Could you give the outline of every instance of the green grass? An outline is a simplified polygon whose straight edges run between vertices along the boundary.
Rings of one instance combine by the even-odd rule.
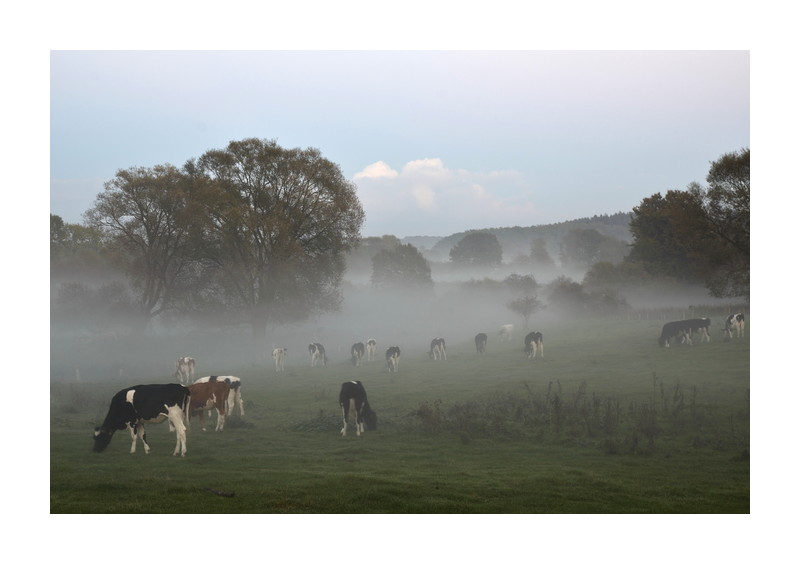
[[[132,456],[127,432],[118,432],[105,453],[91,453],[92,429],[102,421],[113,393],[133,381],[51,385],[51,513],[750,513],[749,339],[727,342],[713,334],[713,342],[663,349],[656,344],[660,321],[599,321],[551,328],[545,334],[545,357],[527,361],[519,344],[490,342],[486,356],[476,357],[472,343],[449,343],[447,361],[435,362],[405,346],[399,373],[391,375],[382,361],[355,368],[344,359],[333,359],[327,367],[313,369],[298,359],[281,375],[268,366],[226,370],[242,378],[246,417],[231,416],[223,433],[202,432],[194,419],[186,458],[172,457],[175,439],[166,424],[148,426],[151,454],[145,455],[140,444]],[[340,437],[339,385],[350,378],[363,381],[379,418],[378,431]]]

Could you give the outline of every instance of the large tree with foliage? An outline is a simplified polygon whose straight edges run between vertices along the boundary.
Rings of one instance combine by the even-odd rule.
[[[166,164],[151,168],[137,167],[118,171],[113,179],[105,183],[103,192],[97,196],[93,207],[84,214],[87,224],[103,234],[105,246],[128,277],[136,294],[137,319],[133,330],[142,332],[150,319],[173,306],[182,285],[182,279],[192,258],[189,249],[186,179],[174,166]]]
[[[400,244],[390,249],[384,249],[378,252],[372,259],[372,272],[371,281],[374,287],[397,290],[429,290],[433,288],[430,265],[416,247],[410,244]]]
[[[338,165],[323,157],[318,149],[284,149],[272,140],[250,139],[231,142],[225,149],[208,151],[198,159],[187,163],[185,169],[192,181],[194,201],[198,204],[195,240],[206,265],[208,276],[216,282],[218,292],[228,308],[243,312],[252,327],[256,343],[262,343],[268,323],[303,319],[316,312],[337,310],[341,301],[340,285],[345,267],[345,254],[358,243],[364,213],[357,196],[354,184],[345,178]]]
[[[703,281],[713,296],[749,296],[749,148],[738,152],[726,154],[712,164],[707,179],[708,189],[692,182],[686,191],[670,190],[663,196],[659,193],[645,199],[633,211],[630,227],[634,242],[628,260],[642,263],[651,274],[671,276],[679,280]]]
[[[496,266],[501,264],[503,255],[502,248],[496,236],[492,233],[484,231],[474,231],[468,233],[451,249],[449,254],[451,261],[455,264],[481,266]]]

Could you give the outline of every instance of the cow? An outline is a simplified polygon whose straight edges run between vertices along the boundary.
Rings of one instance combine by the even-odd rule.
[[[179,384],[187,385],[191,383],[194,378],[195,370],[195,359],[190,357],[180,357],[175,364],[176,370],[174,374]]]
[[[477,354],[482,355],[485,353],[486,344],[488,339],[487,334],[483,333],[479,333],[474,338]]]
[[[691,334],[696,332],[701,334],[701,340],[706,339],[710,342],[710,337],[708,332],[711,322],[709,318],[700,318],[668,322],[662,326],[662,332],[659,338],[659,344],[664,347],[669,347],[669,342],[674,337],[678,342],[692,345]]]
[[[354,366],[361,366],[362,359],[365,353],[365,347],[363,342],[359,342],[352,345],[351,350],[351,359]]]
[[[387,349],[385,354],[388,366],[390,372],[399,372],[399,367],[400,349],[396,346],[392,346]]]
[[[524,340],[526,357],[531,358],[535,358],[538,351],[543,358],[543,338],[541,332],[531,332],[526,335]]]
[[[227,402],[226,413],[232,415],[235,408],[238,406],[241,416],[244,416],[243,401],[241,391],[241,379],[235,376],[229,375],[220,376],[218,375],[213,375],[200,378],[194,381],[196,383],[203,383],[211,381],[227,381],[230,387],[230,391]]]
[[[513,336],[514,324],[506,324],[501,326],[497,334],[499,340],[504,341],[511,341]]]
[[[112,398],[108,412],[102,424],[95,429],[93,450],[98,453],[104,451],[110,442],[115,431],[129,428],[132,440],[130,454],[136,453],[137,436],[141,439],[146,455],[151,450],[146,438],[145,423],[159,423],[168,419],[170,431],[176,431],[176,445],[173,455],[186,456],[186,435],[190,397],[190,389],[180,384],[171,383],[169,384],[149,384],[132,386],[119,391]]]
[[[273,351],[272,356],[275,362],[276,372],[284,372],[284,359],[289,349],[283,348],[275,348]]]
[[[321,361],[323,366],[327,364],[327,358],[324,347],[318,343],[311,343],[308,348],[311,361],[311,366],[315,367],[317,363]]]
[[[376,357],[377,347],[376,340],[371,338],[367,340],[367,361],[374,361]]]
[[[206,432],[205,423],[205,410],[217,409],[217,418],[216,431],[223,431],[227,405],[230,392],[230,384],[224,380],[216,380],[201,383],[197,383],[189,385],[190,397],[189,415],[190,419],[196,412],[199,416],[202,430]]]
[[[446,360],[446,355],[445,340],[442,338],[435,338],[431,341],[430,346],[429,357],[434,360],[440,360],[438,359]]]
[[[735,332],[736,336],[740,338],[743,337],[745,326],[745,315],[741,312],[729,315],[726,319],[723,331],[727,339],[733,338]]]
[[[377,426],[377,414],[370,408],[364,386],[361,381],[351,381],[342,383],[339,399],[339,403],[342,409],[343,423],[343,427],[341,431],[342,436],[346,436],[348,415],[352,410],[355,414],[356,424],[355,426],[358,437],[365,431],[365,425],[367,430],[376,430]]]

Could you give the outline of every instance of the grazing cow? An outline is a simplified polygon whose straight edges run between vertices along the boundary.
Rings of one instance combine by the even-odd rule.
[[[511,341],[513,336],[514,324],[507,324],[501,326],[498,332],[498,339],[502,341]]]
[[[309,345],[309,352],[311,360],[311,366],[314,367],[316,366],[317,362],[321,361],[323,366],[327,364],[327,358],[324,347],[318,343],[313,343]]]
[[[363,342],[359,342],[352,345],[351,350],[351,356],[352,362],[354,366],[361,366],[362,359],[365,353],[365,347]]]
[[[376,357],[377,348],[376,339],[367,339],[367,357],[368,361],[374,361]]]
[[[226,413],[232,415],[235,408],[238,406],[241,416],[244,416],[243,401],[241,391],[241,379],[233,375],[217,376],[213,375],[200,378],[195,381],[195,383],[203,383],[211,381],[227,381],[230,387],[230,391],[227,402]]]
[[[446,355],[445,340],[442,338],[434,338],[431,342],[430,346],[429,357],[432,359],[437,360],[441,359],[446,360]]]
[[[136,449],[137,436],[141,439],[144,446],[145,454],[149,453],[150,447],[146,440],[145,423],[159,423],[168,419],[170,431],[176,431],[177,441],[173,455],[186,456],[186,435],[190,394],[189,389],[182,384],[161,384],[137,385],[118,391],[112,398],[107,416],[100,427],[95,428],[93,450],[98,453],[106,449],[115,431],[129,428],[132,440],[130,453],[135,453]]]
[[[272,356],[275,361],[276,372],[284,372],[284,359],[288,351],[286,348],[275,348],[273,351]]]
[[[364,386],[360,381],[351,381],[342,383],[339,399],[339,403],[342,409],[343,421],[343,427],[341,431],[342,436],[346,436],[348,414],[352,411],[355,413],[357,437],[365,431],[365,424],[367,430],[375,430],[377,427],[377,414],[370,408]]]
[[[524,340],[526,357],[534,359],[538,351],[543,358],[543,338],[541,332],[531,332],[526,335]]]
[[[181,357],[175,362],[176,369],[175,376],[180,384],[188,385],[192,382],[195,372],[195,359],[190,357]]]
[[[737,337],[741,338],[743,335],[745,327],[745,317],[743,313],[739,312],[739,313],[729,315],[726,320],[723,331],[728,339],[733,338],[735,332]]]
[[[485,333],[480,333],[475,336],[475,344],[477,353],[481,355],[485,354],[485,350],[488,338]]]
[[[400,349],[396,345],[388,348],[385,354],[388,366],[390,372],[398,372],[399,368]]]
[[[706,339],[710,342],[710,336],[708,332],[711,322],[709,318],[699,318],[697,319],[692,319],[668,322],[663,325],[661,335],[659,338],[659,344],[665,347],[669,347],[669,343],[672,337],[682,343],[692,344],[691,334],[694,332],[701,334],[701,340]]]
[[[206,432],[205,423],[205,410],[217,409],[217,422],[215,430],[219,431],[223,430],[225,421],[226,411],[230,390],[230,384],[224,380],[216,380],[201,383],[197,383],[189,385],[189,390],[191,395],[190,399],[189,414],[190,419],[196,412],[199,416],[202,430]]]

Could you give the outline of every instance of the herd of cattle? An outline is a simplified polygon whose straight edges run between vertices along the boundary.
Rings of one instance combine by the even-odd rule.
[[[176,432],[177,440],[173,455],[186,456],[186,435],[191,417],[197,415],[205,432],[205,411],[216,411],[216,431],[223,430],[226,416],[238,406],[240,415],[244,416],[244,406],[241,393],[241,380],[235,376],[207,376],[194,380],[196,362],[192,357],[181,357],[176,361],[174,375],[179,383],[136,385],[120,390],[112,398],[108,413],[102,424],[95,429],[93,450],[100,453],[108,446],[115,431],[129,429],[132,441],[130,452],[135,453],[138,439],[142,441],[146,454],[150,450],[145,431],[145,424],[169,421],[170,432]],[[370,407],[365,389],[361,381],[348,381],[341,385],[339,400],[343,422],[341,434],[346,436],[350,414],[354,413],[356,434],[360,436],[366,430],[374,430],[377,426],[377,415]],[[700,335],[700,342],[710,341],[709,329],[712,322],[707,317],[668,322],[662,328],[659,344],[667,348],[673,338],[677,343],[692,345],[692,334]],[[365,355],[368,361],[375,361],[377,342],[373,339],[369,339],[366,344],[359,342],[351,346],[351,359],[354,366],[360,366]],[[744,313],[736,313],[727,317],[722,330],[727,339],[743,336],[745,324]],[[527,358],[543,357],[543,338],[541,332],[529,332],[524,339],[524,350]],[[326,365],[328,360],[324,347],[319,343],[311,343],[308,348],[311,366]],[[430,342],[429,358],[433,360],[447,360],[445,339],[438,337]],[[385,352],[389,372],[394,373],[399,371],[400,348],[392,345]],[[276,372],[283,372],[287,348],[275,348],[272,353]],[[485,353],[488,336],[480,332],[474,339],[477,354],[481,355]],[[497,334],[499,340],[511,340],[514,327],[509,324],[501,327]]]

